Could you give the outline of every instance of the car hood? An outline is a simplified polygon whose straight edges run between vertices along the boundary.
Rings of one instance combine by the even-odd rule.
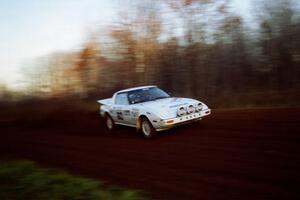
[[[152,101],[142,103],[141,106],[144,107],[145,110],[156,115],[162,119],[166,119],[173,118],[177,116],[177,109],[182,106],[187,106],[191,104],[194,104],[192,105],[199,103],[200,101],[192,99],[186,98],[182,98],[172,97],[170,98],[160,99]]]

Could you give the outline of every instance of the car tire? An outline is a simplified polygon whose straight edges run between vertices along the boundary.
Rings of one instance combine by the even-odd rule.
[[[106,129],[110,131],[114,129],[115,128],[115,124],[113,120],[110,116],[110,115],[107,114],[105,117],[105,121]]]
[[[141,123],[141,132],[144,137],[144,138],[148,139],[153,137],[155,134],[155,130],[150,122],[147,118],[142,118]]]

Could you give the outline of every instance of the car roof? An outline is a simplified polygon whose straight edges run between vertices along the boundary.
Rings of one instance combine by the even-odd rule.
[[[144,89],[154,87],[158,87],[154,85],[149,85],[151,86],[144,86],[134,87],[122,90],[121,90],[115,93],[120,93],[127,92],[140,89]]]

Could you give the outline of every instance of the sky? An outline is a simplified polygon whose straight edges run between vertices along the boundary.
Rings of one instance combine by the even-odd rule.
[[[22,72],[25,68],[27,63],[32,61],[36,58],[42,56],[58,51],[66,51],[78,48],[84,41],[88,35],[89,31],[93,31],[97,27],[108,25],[111,23],[116,15],[116,6],[119,5],[117,0],[0,0],[0,84],[5,84],[9,87],[17,87],[22,77]],[[237,12],[246,15],[249,13],[249,0],[234,0],[234,6]]]

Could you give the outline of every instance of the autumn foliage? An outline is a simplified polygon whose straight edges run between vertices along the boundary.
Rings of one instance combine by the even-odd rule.
[[[232,4],[230,0],[217,1],[211,0],[179,0],[149,1],[145,0],[120,3],[120,7],[129,9],[120,9],[118,21],[107,27],[101,27],[101,31],[92,34],[90,38],[79,50],[55,54],[47,56],[47,62],[38,62],[39,69],[28,75],[31,94],[47,96],[59,96],[78,95],[83,98],[94,98],[106,95],[118,89],[141,85],[155,84],[176,95],[199,98],[215,106],[227,107],[233,105],[269,105],[276,104],[297,105],[300,97],[296,95],[300,88],[299,78],[300,74],[300,18],[294,5],[288,0],[269,1],[257,0],[252,5],[256,15],[251,17],[251,21],[244,16],[240,16],[231,9]]]

